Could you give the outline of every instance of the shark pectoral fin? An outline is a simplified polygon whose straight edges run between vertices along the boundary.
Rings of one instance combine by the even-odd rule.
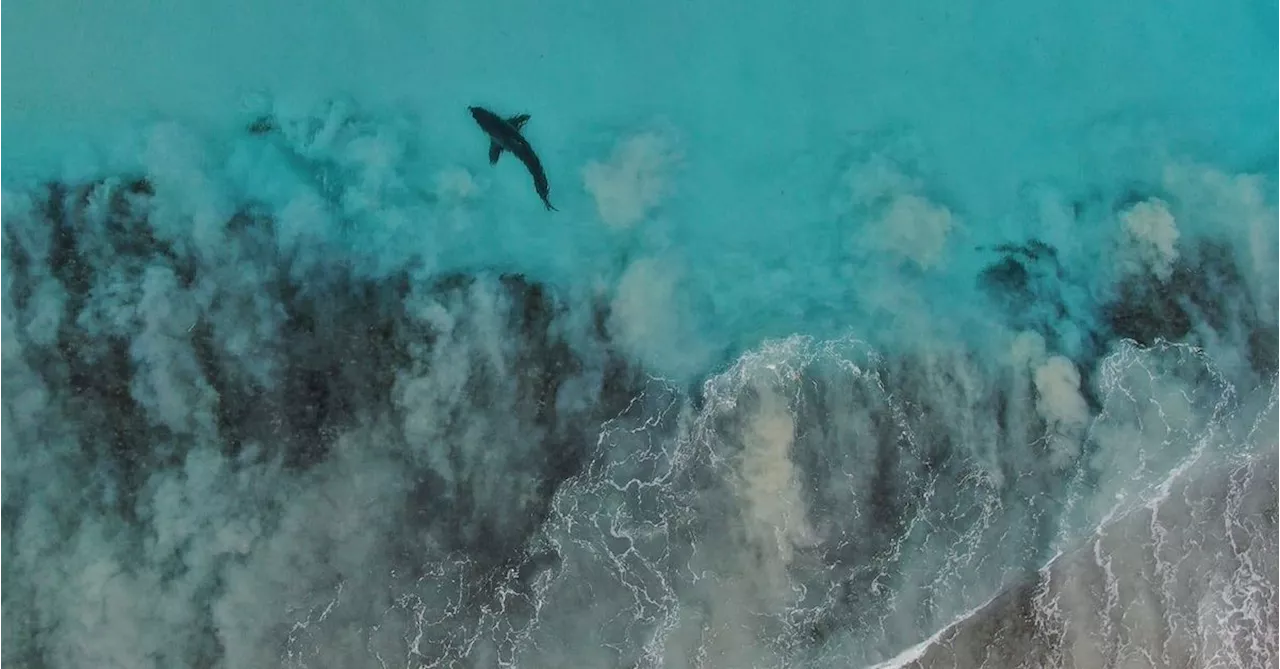
[[[508,123],[514,127],[517,131],[521,129],[524,124],[529,120],[530,116],[527,114],[519,114],[508,119]]]
[[[503,149],[497,142],[491,141],[489,149],[489,161],[491,165],[496,164]]]

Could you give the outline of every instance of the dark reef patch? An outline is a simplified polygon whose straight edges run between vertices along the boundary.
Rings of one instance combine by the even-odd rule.
[[[993,248],[1001,255],[978,274],[977,283],[1003,311],[1011,327],[1039,332],[1054,351],[1070,353],[1080,369],[1087,374],[1106,351],[1107,342],[1128,338],[1148,347],[1160,340],[1203,345],[1210,336],[1240,342],[1247,346],[1247,359],[1254,372],[1264,379],[1277,373],[1277,330],[1258,312],[1269,307],[1252,303],[1250,290],[1228,245],[1210,240],[1186,241],[1169,277],[1163,280],[1150,273],[1125,277],[1093,314],[1073,313],[1066,291],[1084,292],[1090,289],[1063,266],[1054,248],[1035,239],[1020,245],[1008,244]],[[1083,348],[1073,351],[1061,341],[1058,324],[1068,321],[1089,328],[1081,333]]]
[[[7,310],[19,327],[6,334],[21,340],[24,359],[50,388],[72,388],[65,411],[76,419],[74,432],[104,489],[86,494],[130,517],[137,492],[152,473],[180,466],[186,451],[202,439],[239,458],[252,443],[257,459],[279,459],[287,469],[305,470],[325,460],[339,435],[358,424],[406,420],[395,394],[399,378],[416,364],[421,377],[435,373],[424,366],[468,360],[461,395],[444,398],[433,443],[406,443],[405,448],[451,450],[485,432],[489,448],[506,448],[505,440],[522,439],[521,457],[505,462],[528,490],[470,490],[471,481],[445,483],[438,473],[424,470],[409,503],[413,516],[444,532],[456,547],[506,560],[545,514],[547,501],[561,481],[576,474],[602,423],[622,409],[636,387],[639,370],[616,353],[602,328],[574,330],[563,317],[573,308],[600,309],[600,305],[567,305],[541,284],[522,275],[481,272],[440,276],[416,287],[407,270],[380,277],[361,276],[339,258],[315,261],[301,271],[274,247],[274,221],[249,207],[237,212],[223,227],[225,247],[197,256],[195,250],[179,251],[157,238],[150,219],[154,189],[146,179],[108,179],[84,185],[49,184],[38,193],[32,216],[4,220],[4,259],[9,287]],[[195,323],[165,323],[167,342],[190,349],[196,365],[195,381],[213,391],[213,434],[176,434],[147,413],[132,384],[142,371],[137,354],[139,288],[155,268],[171,273],[180,291],[204,290]],[[473,341],[454,338],[410,314],[407,303],[424,295],[447,310],[457,332],[477,335]],[[51,295],[62,295],[56,332],[44,334],[28,329]],[[500,369],[478,355],[485,336],[501,342]],[[116,322],[93,311],[114,290]],[[255,339],[231,344],[245,327]],[[458,451],[445,457],[456,461],[472,456]],[[519,508],[497,509],[495,503],[511,503]]]
[[[1203,336],[1210,333],[1228,338],[1235,337],[1247,343],[1249,364],[1263,378],[1277,373],[1277,330],[1260,318],[1256,310],[1265,306],[1251,304],[1249,291],[1229,247],[1215,241],[1200,241],[1186,246],[1166,281],[1150,275],[1134,276],[1119,285],[1117,297],[1103,307],[1104,321],[1114,337],[1132,339],[1143,345],[1151,345],[1157,340],[1202,342]],[[1198,327],[1208,328],[1208,332],[1197,331]]]
[[[550,499],[561,482],[579,472],[603,422],[617,414],[634,394],[639,377],[635,368],[613,353],[607,341],[596,339],[592,333],[571,333],[560,325],[569,306],[557,300],[545,287],[518,274],[442,276],[428,293],[456,317],[451,333],[436,333],[435,345],[444,347],[445,358],[431,358],[449,365],[458,357],[472,356],[464,391],[439,405],[448,416],[439,427],[444,443],[418,445],[410,435],[409,451],[433,447],[445,451],[455,475],[452,480],[433,473],[425,476],[408,501],[408,513],[420,523],[447,525],[452,546],[495,561],[509,557],[546,515]],[[494,368],[470,343],[487,337],[478,321],[490,319],[477,302],[477,294],[496,288],[502,299],[496,309],[502,341],[506,342],[502,371]],[[477,480],[488,474],[472,470],[473,448],[501,449],[503,456],[488,458],[511,470],[506,491],[489,490]],[[450,513],[441,515],[438,500],[449,499]]]
[[[172,435],[150,422],[131,394],[130,381],[135,371],[129,340],[119,332],[89,332],[79,324],[97,280],[109,270],[126,279],[136,279],[149,262],[179,268],[178,276],[190,275],[189,269],[166,245],[156,240],[147,228],[145,199],[153,192],[145,178],[122,181],[111,180],[73,187],[57,183],[47,186],[37,198],[33,221],[5,220],[4,259],[13,312],[45,313],[56,299],[62,300],[54,331],[41,330],[39,324],[19,323],[32,326],[37,332],[20,327],[7,334],[22,342],[28,363],[50,387],[69,388],[66,412],[77,417],[76,428],[88,462],[96,463],[105,475],[93,477],[95,489],[82,491],[86,502],[104,504],[126,514],[131,513],[135,494],[151,468],[173,465],[178,454],[170,449],[148,449],[142,445],[168,442]]]
[[[1008,315],[1013,325],[1043,332],[1051,327],[1050,320],[1065,317],[1067,309],[1060,292],[1065,273],[1055,248],[1038,240],[1033,239],[1023,244],[1002,244],[991,249],[1001,256],[978,274],[978,284]]]

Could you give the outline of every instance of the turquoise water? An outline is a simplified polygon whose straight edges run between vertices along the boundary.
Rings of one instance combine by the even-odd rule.
[[[1239,506],[1274,484],[1277,308],[1277,11],[1259,2],[1088,2],[1070,4],[666,3],[368,3],[299,8],[285,3],[9,3],[3,54],[5,660],[43,666],[867,666],[925,648],[1018,644],[976,636],[925,643],[957,620],[1005,619],[983,604],[1043,579],[1032,644],[1044,664],[1115,666],[1142,655],[1212,665],[1219,638],[1272,639],[1277,625],[1273,537],[1235,544],[1194,512],[1164,507],[1170,489],[1190,486],[1242,527],[1275,526],[1275,506]],[[544,210],[518,160],[486,161],[487,139],[465,111],[472,104],[532,116],[523,131],[546,169],[557,213]],[[1105,545],[1101,586],[1076,571],[1059,585],[1054,558]],[[1221,577],[1229,616],[1186,622],[1210,597],[1168,583]],[[1181,561],[1147,548],[1184,533],[1217,547]],[[1150,536],[1106,544],[1107,530],[1145,514]],[[1275,663],[1271,641],[1234,659],[1234,664]],[[1095,662],[1078,648],[1082,638],[1107,651]]]

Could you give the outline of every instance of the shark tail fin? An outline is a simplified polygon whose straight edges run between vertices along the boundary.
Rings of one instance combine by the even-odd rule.
[[[496,141],[491,141],[489,149],[489,161],[491,165],[496,164],[503,150],[501,146]]]
[[[519,114],[509,118],[508,121],[517,131],[522,129],[523,125],[530,119],[530,115],[526,114]]]

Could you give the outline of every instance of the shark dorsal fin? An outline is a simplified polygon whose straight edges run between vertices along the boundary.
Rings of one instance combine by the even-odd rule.
[[[529,120],[530,116],[527,114],[518,114],[507,119],[509,124],[514,127],[517,131],[521,130],[524,124]]]

